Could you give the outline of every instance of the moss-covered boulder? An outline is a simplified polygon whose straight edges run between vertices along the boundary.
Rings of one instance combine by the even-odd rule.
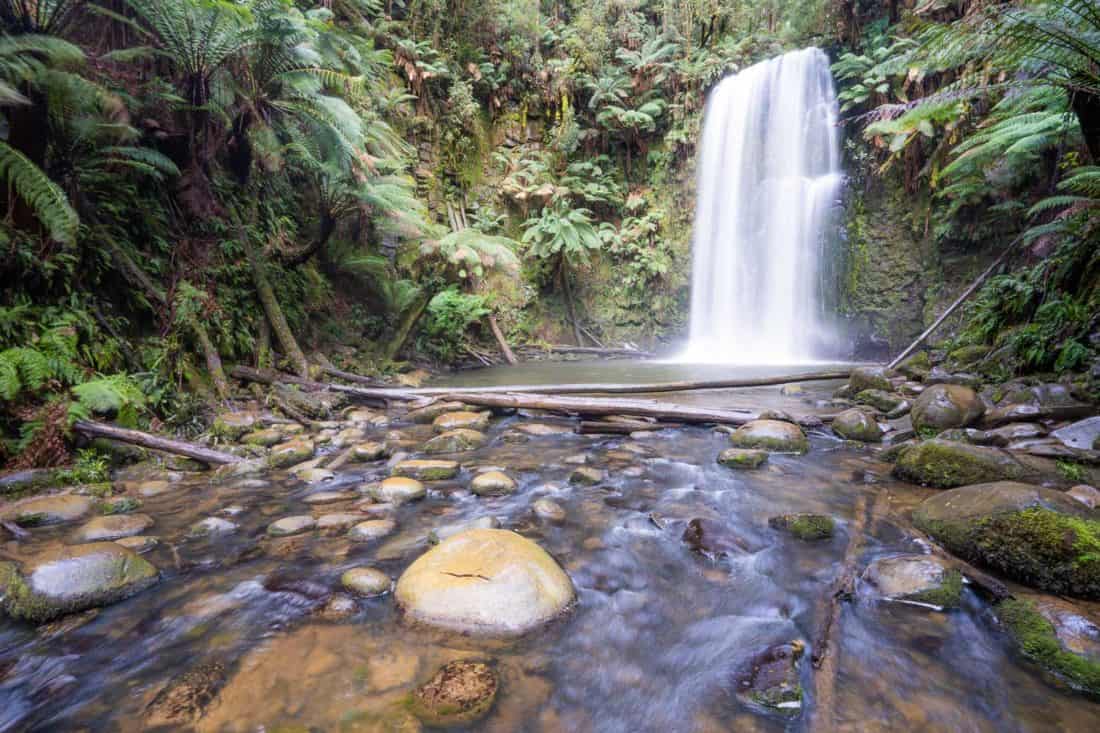
[[[948,567],[942,560],[930,555],[902,555],[880,559],[870,564],[864,572],[862,578],[866,586],[872,588],[879,597],[893,600],[928,604],[942,608],[956,608],[961,602],[963,583],[961,573],[956,569]]]
[[[438,459],[412,459],[398,462],[393,468],[393,472],[397,476],[412,478],[424,481],[434,481],[451,479],[458,475],[460,465],[454,461]]]
[[[441,415],[451,412],[458,412],[466,410],[466,406],[459,402],[438,402],[416,409],[410,411],[405,415],[405,419],[411,422],[422,424],[428,424],[433,423],[435,419]]]
[[[877,389],[869,389],[862,391],[855,395],[854,399],[857,403],[870,406],[884,413],[890,413],[909,403],[905,398],[900,395],[895,393]]]
[[[831,538],[835,532],[835,520],[827,515],[808,513],[795,513],[771,517],[768,522],[770,527],[790,534],[796,538],[805,541],[811,541]]]
[[[93,501],[88,497],[72,494],[59,494],[57,495],[33,497],[16,502],[3,511],[0,517],[23,527],[50,525],[74,521],[87,515],[93,509]]]
[[[433,428],[436,432],[443,433],[461,428],[479,431],[483,431],[488,428],[490,415],[486,412],[458,411],[441,414],[432,421]]]
[[[1073,640],[1064,633],[1059,633],[1067,626],[1058,626],[1061,619],[1040,605],[1028,600],[1009,599],[997,604],[996,615],[1023,655],[1073,688],[1095,697],[1100,697],[1100,656],[1091,649],[1074,648]],[[1074,614],[1077,618],[1070,620],[1068,626],[1078,628],[1091,626],[1093,633],[1100,637],[1096,626],[1090,621]]]
[[[154,524],[153,518],[147,514],[136,513],[132,514],[118,514],[95,517],[77,529],[73,536],[73,541],[77,543],[98,542],[120,539],[126,537],[142,534]]]
[[[384,444],[377,442],[363,442],[357,444],[352,447],[352,460],[359,462],[370,462],[378,460],[385,456],[386,452],[386,448]]]
[[[67,614],[120,601],[153,585],[160,578],[157,569],[133,552],[113,542],[103,542],[56,548],[46,552],[19,568],[13,563],[0,563],[0,605],[7,614],[18,619],[39,623]]]
[[[770,709],[793,716],[801,712],[803,694],[798,666],[804,652],[805,645],[800,639],[788,643],[772,645],[756,654],[742,664],[736,676],[736,688],[740,697],[749,704]]]
[[[717,457],[718,463],[729,468],[740,469],[753,469],[758,468],[766,462],[768,458],[767,451],[753,449],[735,448],[727,448],[719,453]]]
[[[831,427],[836,434],[845,439],[868,443],[882,442],[883,432],[877,421],[865,409],[853,408],[837,414],[833,420]]]
[[[294,439],[275,446],[271,449],[267,459],[268,465],[273,468],[287,468],[306,461],[314,455],[315,446],[312,441],[301,439]]]
[[[962,487],[940,493],[924,501],[914,512],[914,523],[959,557],[994,569],[1022,583],[1051,592],[1100,600],[1100,523],[1093,512],[1062,492],[1016,482],[1003,481]]]
[[[475,450],[485,445],[487,438],[484,433],[472,429],[458,428],[437,435],[425,443],[421,449],[424,453],[433,454],[455,453]]]
[[[1009,453],[1000,449],[938,439],[916,443],[905,448],[898,456],[893,473],[898,477],[912,482],[940,488],[951,488],[995,481],[1020,479],[1028,475],[1028,470]]]
[[[216,416],[211,427],[211,434],[219,438],[230,441],[236,441],[255,427],[259,419],[254,413],[246,412],[225,412]]]
[[[753,420],[738,428],[730,437],[732,445],[739,448],[759,449],[772,452],[803,453],[809,451],[809,442],[801,427],[793,423],[776,420]]]
[[[491,710],[498,688],[497,675],[490,666],[482,662],[467,660],[456,660],[445,665],[427,682],[416,689],[410,699],[409,706],[414,715],[426,724],[435,727],[447,727],[471,724],[484,717]]]
[[[318,420],[326,418],[334,411],[344,406],[348,400],[347,394],[326,390],[306,391],[295,385],[275,384],[273,389],[280,400],[298,412],[303,413],[308,417]]]
[[[916,353],[909,357],[897,367],[897,371],[909,378],[920,380],[926,377],[931,370],[932,366],[930,358],[927,352],[922,351]]]
[[[888,375],[890,373],[883,367],[859,367],[853,370],[849,379],[850,392],[854,395],[866,390],[875,389],[889,391],[893,388]]]
[[[269,447],[284,441],[284,435],[281,431],[274,428],[266,428],[268,429],[255,430],[244,435],[240,442],[250,445],[256,445],[264,447]]]
[[[945,429],[966,427],[975,423],[982,417],[984,406],[977,394],[970,387],[954,384],[938,384],[927,388],[915,400],[911,412],[914,426],[918,431],[927,430],[939,431]]]
[[[369,493],[378,502],[398,505],[422,498],[426,495],[426,488],[419,480],[403,476],[392,476],[382,481],[377,485],[370,488]]]

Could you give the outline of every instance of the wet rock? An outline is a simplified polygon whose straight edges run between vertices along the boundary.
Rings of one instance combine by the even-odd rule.
[[[363,515],[356,513],[332,513],[322,515],[317,519],[316,526],[319,531],[326,534],[341,533],[359,523],[363,521]]]
[[[948,384],[961,385],[973,388],[979,387],[981,383],[981,379],[976,375],[962,372],[951,372],[938,366],[933,368],[924,381],[929,385]]]
[[[258,418],[254,413],[246,412],[226,412],[218,415],[213,422],[210,434],[228,441],[237,441],[257,424]]]
[[[602,482],[605,478],[602,470],[592,467],[586,466],[582,466],[577,468],[570,474],[569,479],[570,484],[578,486],[593,486]]]
[[[148,514],[130,514],[128,515],[113,515],[97,517],[90,520],[76,531],[73,538],[74,542],[80,543],[109,541],[140,534],[154,525],[154,520]]]
[[[760,449],[773,452],[806,453],[809,449],[809,443],[802,429],[793,423],[774,420],[754,420],[738,428],[730,437],[733,446],[740,448]]]
[[[278,444],[284,440],[284,434],[280,430],[273,428],[266,428],[268,429],[257,430],[244,435],[240,442],[247,444],[268,447]]]
[[[748,543],[732,532],[729,528],[714,520],[702,518],[695,518],[690,520],[681,537],[682,541],[693,551],[711,557],[716,557],[741,554],[750,551]]]
[[[942,608],[956,608],[961,602],[963,583],[961,572],[949,567],[942,561],[930,555],[902,555],[875,560],[864,572],[862,578],[879,596],[887,599],[928,604]]]
[[[770,420],[797,424],[796,419],[789,413],[785,411],[776,409],[765,409],[759,413],[758,420]]]
[[[397,526],[396,522],[392,519],[386,518],[381,519],[373,519],[364,521],[357,524],[349,530],[348,535],[349,539],[356,542],[371,542],[382,538],[394,532]]]
[[[411,410],[405,415],[405,419],[411,422],[422,424],[433,423],[436,418],[447,413],[464,411],[466,406],[459,402],[442,402],[431,404],[422,408]]]
[[[999,399],[996,405],[986,413],[983,421],[987,426],[994,427],[1011,422],[1023,422],[1049,419],[1058,421],[1065,420],[1076,420],[1087,417],[1093,413],[1092,407],[1075,399],[1065,385],[1053,383],[1013,389]]]
[[[516,481],[506,474],[500,471],[489,471],[476,475],[470,484],[471,492],[479,496],[499,496],[514,493],[518,487]]]
[[[1028,473],[1027,469],[1008,453],[1000,449],[966,444],[937,439],[933,439],[906,447],[899,455],[893,473],[902,479],[939,488],[948,488],[1004,480],[1013,480],[1025,477]]]
[[[328,390],[306,391],[300,389],[295,385],[275,384],[273,388],[279,398],[296,410],[315,420],[321,420],[325,418],[331,413],[346,404],[348,398],[345,394]]]
[[[332,593],[328,586],[310,578],[302,577],[289,571],[278,571],[266,577],[263,583],[263,588],[270,592],[293,593],[306,599],[320,603],[325,602],[331,597]]]
[[[881,442],[883,435],[883,431],[875,419],[863,409],[853,408],[842,412],[836,415],[831,426],[834,432],[844,439],[868,443],[873,442]]]
[[[523,423],[515,426],[514,429],[525,435],[533,437],[541,437],[568,434],[574,432],[572,427],[568,425],[540,423]]]
[[[721,451],[717,457],[717,462],[725,467],[740,469],[753,469],[758,468],[768,460],[768,453],[762,450],[735,448],[728,448]]]
[[[879,410],[884,413],[889,413],[908,403],[906,399],[897,394],[882,390],[876,389],[870,389],[859,392],[854,398],[857,403],[871,406]]]
[[[199,720],[217,696],[227,679],[225,667],[219,661],[201,664],[174,678],[158,693],[145,710],[144,724],[146,729],[188,727]]]
[[[394,476],[384,480],[369,490],[369,495],[378,502],[399,505],[411,501],[423,498],[426,494],[426,487],[418,480],[401,476]]]
[[[1005,447],[1018,441],[1041,437],[1046,434],[1046,430],[1040,425],[1036,423],[1009,423],[998,428],[982,431],[983,430],[967,429],[966,434],[969,442],[979,445],[991,445],[997,447]]]
[[[794,715],[800,714],[803,694],[799,679],[798,665],[804,651],[804,644],[799,639],[789,643],[774,645],[757,654],[743,666],[737,675],[736,684],[739,696],[748,703]]]
[[[1089,509],[1062,492],[1021,483],[1004,481],[962,487],[934,495],[918,506],[913,515],[914,523],[956,555],[970,562],[982,564],[1022,583],[1048,591],[1085,598],[1100,599],[1100,524]]]
[[[321,468],[312,468],[303,471],[295,472],[296,477],[300,480],[308,484],[314,485],[328,482],[334,480],[336,475],[333,471]]]
[[[441,414],[432,421],[433,428],[439,433],[443,433],[458,429],[467,429],[481,432],[488,428],[490,415],[486,412],[458,411]]]
[[[353,445],[352,452],[352,460],[359,462],[372,462],[380,459],[384,457],[386,453],[386,449],[383,444],[376,442],[364,442]]]
[[[1094,416],[1074,423],[1054,431],[1051,435],[1070,448],[1082,450],[1091,450],[1095,448],[1100,437],[1100,416]]]
[[[1071,687],[1095,697],[1100,696],[1100,631],[1092,620],[1061,604],[1055,605],[1056,599],[1034,602],[1022,599],[1007,599],[996,606],[995,613],[1022,654]]]
[[[311,505],[319,505],[351,501],[360,497],[355,492],[331,490],[333,491],[322,491],[311,494],[303,498],[304,502]]]
[[[929,374],[931,370],[931,361],[927,352],[922,351],[916,353],[909,357],[897,367],[897,371],[911,379],[921,380]]]
[[[448,480],[458,475],[460,465],[454,461],[437,459],[433,460],[426,459],[424,460],[404,460],[397,463],[393,466],[393,471],[396,476],[411,478],[426,481]]]
[[[799,396],[804,395],[805,391],[801,384],[785,384],[780,389],[780,394],[784,396]]]
[[[827,515],[808,513],[797,513],[771,517],[768,521],[769,526],[775,529],[787,532],[796,538],[805,541],[811,541],[831,538],[835,532],[835,520]]]
[[[559,522],[564,521],[567,515],[563,507],[559,504],[551,499],[544,498],[536,501],[532,506],[535,515],[541,519],[552,522]]]
[[[448,538],[417,559],[401,576],[396,587],[396,599],[409,619],[450,630],[497,635],[520,635],[545,623],[566,611],[576,597],[572,582],[555,561],[537,544],[511,531],[495,529],[474,529]]]
[[[0,563],[0,603],[7,614],[15,618],[35,622],[47,621],[66,614],[106,605],[125,599],[153,585],[159,577],[157,569],[133,552],[113,542],[103,542],[56,548],[47,551],[18,568],[12,563]]]
[[[226,535],[237,531],[238,525],[231,521],[218,517],[209,517],[194,523],[188,533],[189,537],[206,537]]]
[[[941,384],[928,388],[916,399],[911,412],[914,426],[918,431],[927,430],[941,430],[966,427],[980,419],[985,407],[974,390],[966,386],[946,384]]]
[[[442,433],[424,443],[421,449],[424,453],[431,454],[455,453],[475,450],[485,445],[487,438],[484,434],[476,430],[460,428]]]
[[[301,439],[293,439],[273,447],[267,459],[268,465],[273,468],[286,468],[307,460],[314,455],[315,447],[312,441]]]
[[[849,380],[850,391],[853,396],[865,390],[876,389],[889,392],[893,387],[889,377],[889,373],[884,367],[858,367],[852,371]]]
[[[355,599],[345,594],[339,593],[332,596],[318,614],[324,619],[330,621],[337,621],[349,618],[355,614],[358,609]]]
[[[24,527],[51,525],[74,521],[83,517],[90,513],[93,507],[93,501],[88,497],[71,494],[33,497],[16,502],[3,512],[2,518]]]
[[[362,429],[355,427],[342,429],[334,435],[331,444],[335,447],[342,447],[362,442],[366,435]]]
[[[312,530],[316,523],[313,517],[308,515],[298,515],[296,516],[284,517],[270,524],[267,529],[267,535],[274,537],[280,537],[298,534]]]
[[[435,727],[446,727],[470,724],[486,716],[494,703],[498,687],[497,676],[490,666],[482,662],[467,660],[456,660],[445,665],[427,682],[414,691],[410,700],[410,710],[427,725]]]
[[[1091,486],[1082,484],[1073,487],[1067,491],[1067,495],[1091,509],[1095,509],[1100,506],[1100,490]]]
[[[386,574],[374,568],[364,567],[350,569],[343,573],[340,580],[342,587],[362,597],[374,597],[390,592],[393,583],[392,579]]]
[[[138,535],[118,539],[113,542],[127,549],[139,554],[143,554],[152,550],[159,544],[159,538],[154,536]]]
[[[117,514],[124,514],[133,512],[142,507],[142,502],[135,497],[124,495],[103,498],[99,503],[99,512],[106,515]]]
[[[370,424],[379,417],[379,413],[366,408],[355,407],[345,409],[342,416],[345,420],[354,424]]]
[[[496,529],[500,527],[500,522],[496,517],[486,516],[438,527],[430,531],[427,539],[429,544],[435,545],[455,535],[474,529]]]

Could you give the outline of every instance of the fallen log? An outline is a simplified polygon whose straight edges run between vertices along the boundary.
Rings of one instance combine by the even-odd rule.
[[[320,372],[332,377],[359,384],[378,386],[377,380],[350,372],[344,371],[331,366],[320,366]]]
[[[74,430],[89,437],[100,437],[186,457],[211,465],[220,465],[237,463],[244,459],[237,456],[207,448],[196,444],[166,438],[145,432],[123,428],[93,421],[81,420],[74,422]]]
[[[406,394],[408,390],[397,388],[379,388],[359,387],[333,383],[324,383],[268,369],[257,369],[241,365],[235,365],[229,369],[229,375],[237,379],[270,385],[281,383],[296,385],[309,391],[328,390],[345,393],[374,404],[384,404],[391,400],[404,401],[416,399],[418,396]]]
[[[656,355],[651,352],[630,348],[587,347],[583,346],[561,345],[552,345],[543,347],[535,346],[523,347],[533,351],[564,354],[585,354],[597,356],[633,356],[641,358],[651,358]]]

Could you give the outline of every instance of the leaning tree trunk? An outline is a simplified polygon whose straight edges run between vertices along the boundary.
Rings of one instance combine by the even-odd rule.
[[[239,237],[250,264],[258,296],[272,329],[282,348],[299,376],[309,377],[309,364],[291,330],[274,292],[258,254],[252,245],[246,230],[242,225],[239,229]]]
[[[559,264],[559,274],[562,282],[563,294],[566,304],[568,316],[570,320],[576,342],[578,346],[584,346],[581,334],[575,311],[571,288],[569,282],[568,269],[563,256]]]
[[[432,298],[431,294],[425,294],[411,307],[407,311],[401,319],[394,335],[384,349],[382,356],[384,361],[391,361],[401,352]]]

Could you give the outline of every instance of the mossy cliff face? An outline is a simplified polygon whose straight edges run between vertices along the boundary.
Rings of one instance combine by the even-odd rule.
[[[994,482],[945,491],[926,500],[914,512],[914,523],[959,557],[989,567],[1025,584],[1047,591],[1089,599],[1100,599],[1100,522],[1090,510],[1059,491],[1013,482]]]

